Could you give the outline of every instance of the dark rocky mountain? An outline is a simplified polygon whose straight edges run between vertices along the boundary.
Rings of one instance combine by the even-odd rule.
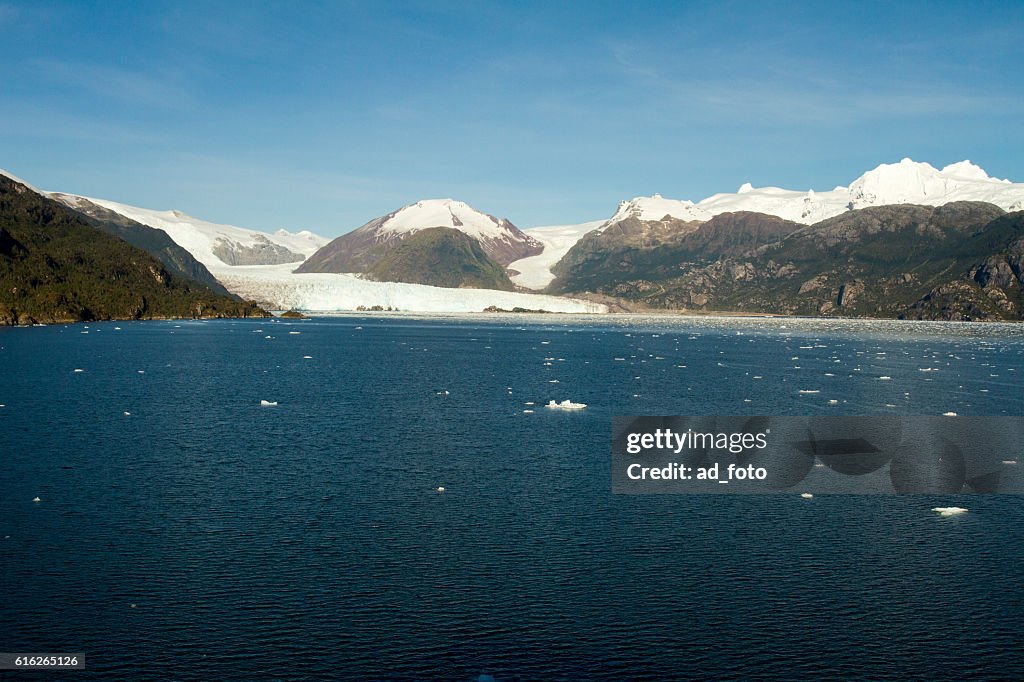
[[[452,288],[472,288],[512,290],[513,285],[504,269],[486,254],[478,241],[459,231],[451,228],[438,227],[418,231],[399,243],[372,266],[367,273],[371,278],[381,281],[404,282]]]
[[[0,174],[0,325],[83,321],[103,319],[134,319],[184,317],[235,317],[266,316],[265,312],[253,305],[214,291],[204,284],[172,274],[161,262],[145,251],[99,228],[96,221],[34,191],[26,185]]]
[[[190,279],[205,285],[211,290],[222,295],[231,295],[200,261],[196,259],[185,249],[172,240],[166,232],[132,220],[116,212],[94,203],[83,197],[53,192],[47,196],[64,204],[70,208],[92,219],[92,223],[96,228],[113,235],[145,251],[159,260],[172,275],[185,279]]]
[[[477,240],[489,258],[503,266],[522,258],[540,253],[544,248],[539,242],[524,233],[509,221],[476,210],[462,202],[446,199],[420,201],[373,220],[325,245],[299,266],[296,272],[367,272],[394,248],[417,232],[434,227],[446,227],[460,231]]]
[[[1022,264],[1024,257],[1024,212],[1007,214],[996,206],[981,202],[955,202],[938,207],[907,205],[882,206],[850,211],[807,227],[760,214],[725,214],[642,248],[613,245],[604,251],[595,248],[559,266],[552,290],[561,293],[593,292],[659,308],[833,316],[893,317],[918,319],[971,320],[1023,319],[1024,311]],[[613,277],[600,276],[602,258],[613,263]]]
[[[555,294],[574,291],[599,291],[643,271],[649,279],[665,279],[676,275],[680,264],[739,254],[778,239],[804,226],[775,216],[746,212],[720,214],[703,223],[684,221],[667,216],[659,221],[644,221],[631,217],[584,236],[552,269],[556,277],[548,289]]]

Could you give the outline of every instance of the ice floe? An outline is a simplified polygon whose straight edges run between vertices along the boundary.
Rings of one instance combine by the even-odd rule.
[[[944,517],[962,514],[968,512],[968,508],[956,507],[936,507],[931,510]]]
[[[567,399],[560,402],[551,399],[545,407],[553,409],[572,410],[578,410],[586,408],[588,404],[582,403],[577,403]]]

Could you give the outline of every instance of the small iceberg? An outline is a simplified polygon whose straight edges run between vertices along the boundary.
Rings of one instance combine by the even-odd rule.
[[[815,496],[813,494],[806,492],[800,494],[801,498],[807,499],[811,499]]]
[[[957,515],[965,513],[969,511],[967,508],[957,507],[936,507],[931,510],[937,513],[941,516],[945,517]]]
[[[586,408],[588,404],[582,403],[577,403],[567,399],[559,402],[550,399],[546,407],[551,409],[574,410],[578,410]]]
[[[277,406],[278,402],[277,401],[273,401],[261,400],[260,402],[260,406]]]

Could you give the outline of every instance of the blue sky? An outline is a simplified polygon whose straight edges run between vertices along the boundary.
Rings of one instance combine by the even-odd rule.
[[[599,219],[612,214],[619,200],[654,193],[695,200],[749,183],[800,189],[830,189],[879,164],[908,156],[940,166],[969,157],[993,175],[1024,182],[1024,3],[807,3],[766,7],[759,3],[358,2],[300,3],[23,2],[0,0],[0,166],[38,186],[161,209],[176,208],[205,219],[261,229],[310,229],[333,237],[416,199],[453,196],[525,227]]]

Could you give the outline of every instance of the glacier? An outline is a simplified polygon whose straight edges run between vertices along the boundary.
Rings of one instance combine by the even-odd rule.
[[[604,225],[607,221],[600,220],[573,225],[540,226],[523,230],[523,232],[532,237],[543,245],[544,249],[542,253],[515,261],[507,267],[516,272],[509,277],[515,284],[529,289],[540,290],[546,288],[554,278],[551,268],[568,252],[570,248],[586,234]]]
[[[254,300],[273,310],[299,310],[309,312],[330,312],[349,311],[376,306],[386,309],[411,312],[461,313],[480,312],[491,306],[509,310],[517,307],[561,313],[606,313],[608,307],[598,303],[546,295],[479,289],[456,289],[414,284],[371,281],[353,274],[311,273],[294,273],[292,264],[269,266],[240,266],[219,268],[214,274],[228,290],[248,300]]]

